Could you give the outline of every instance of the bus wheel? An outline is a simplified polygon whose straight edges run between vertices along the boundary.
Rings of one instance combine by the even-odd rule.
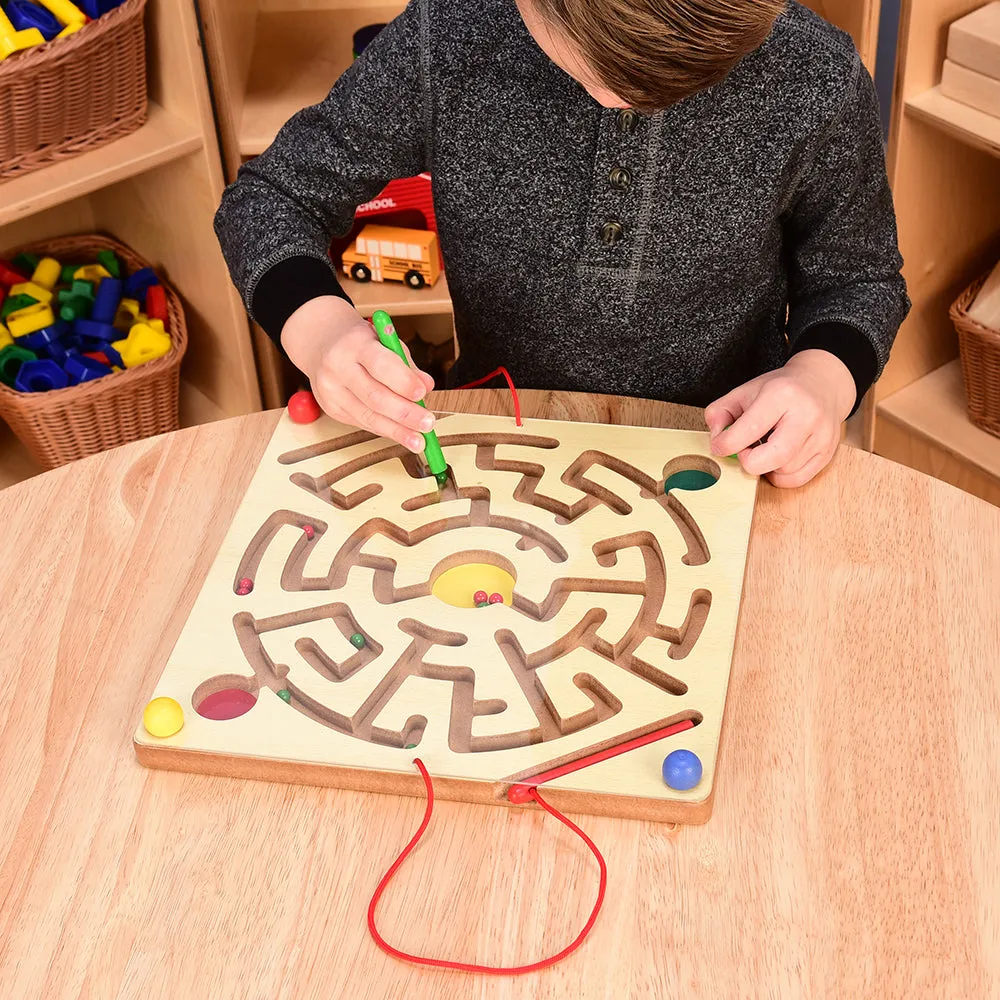
[[[367,282],[371,280],[372,276],[370,269],[363,264],[357,263],[351,269],[351,277],[360,282]]]
[[[409,270],[404,277],[404,282],[410,287],[414,289],[419,289],[425,286],[425,280],[422,274],[415,270]]]

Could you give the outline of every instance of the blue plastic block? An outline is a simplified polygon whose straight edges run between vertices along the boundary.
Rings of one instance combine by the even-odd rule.
[[[28,0],[8,0],[6,7],[9,18],[16,30],[38,29],[46,41],[55,38],[63,28],[62,24],[47,10]]]
[[[91,19],[95,19],[115,8],[121,5],[124,0],[75,0],[77,6]]]
[[[18,338],[18,343],[32,351],[45,351],[51,344],[65,340],[70,332],[70,326],[60,320],[53,324],[28,335]]]
[[[80,317],[74,321],[73,330],[77,336],[108,342],[121,339],[122,333],[110,324]]]
[[[109,342],[104,344],[98,349],[103,352],[113,366],[124,369],[125,365],[121,356],[113,346]]]
[[[152,285],[156,285],[160,283],[154,271],[150,266],[137,271],[126,279],[124,292],[126,297],[144,301],[146,290]]]
[[[19,369],[15,382],[15,389],[22,392],[33,392],[48,391],[66,387],[69,383],[69,375],[56,363],[48,358],[32,361],[26,361]]]
[[[107,278],[102,280],[96,291],[90,315],[91,320],[110,325],[113,324],[122,296],[123,281],[113,278]]]
[[[58,341],[54,341],[48,345],[43,353],[62,367],[68,356],[66,348]]]
[[[92,358],[80,357],[68,357],[63,366],[66,372],[75,383],[73,384],[94,380],[113,373],[111,368]]]

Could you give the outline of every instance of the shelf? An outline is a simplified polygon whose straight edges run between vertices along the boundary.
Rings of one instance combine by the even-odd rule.
[[[167,112],[158,105],[150,103],[147,122],[138,130],[101,148],[0,183],[0,227],[41,211],[182,157],[201,148],[202,138],[198,128]]]
[[[919,438],[923,458],[919,463],[905,462],[968,489],[970,485],[956,481],[966,474],[993,486],[1000,498],[1000,439],[976,427],[968,418],[960,362],[956,360],[933,371],[880,402],[877,409],[878,423],[887,422],[910,439]],[[897,454],[901,435],[880,433],[877,427],[875,451],[890,458],[905,461],[905,456]],[[912,445],[904,444],[911,451]]]
[[[281,126],[297,111],[323,100],[336,80],[353,61],[352,38],[355,31],[366,24],[388,22],[401,11],[404,4],[374,4],[354,1],[348,5],[337,4],[333,16],[315,10],[261,11],[258,18],[238,137],[239,152],[245,157],[258,155],[272,142]]]
[[[934,126],[970,145],[996,156],[1000,156],[1000,119],[944,96],[938,87],[934,88],[906,101],[905,108],[909,115]]]
[[[361,314],[369,318],[375,310],[383,309],[393,316],[406,316],[451,313],[452,306],[446,278],[443,273],[433,287],[414,290],[399,282],[382,282],[360,283],[345,276],[341,277],[343,287]]]

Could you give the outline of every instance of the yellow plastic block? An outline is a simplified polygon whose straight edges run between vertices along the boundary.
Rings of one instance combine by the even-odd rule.
[[[77,31],[84,27],[84,22],[72,22],[66,26],[57,34],[56,38],[63,38],[75,33]]]
[[[138,323],[132,327],[127,338],[113,343],[113,347],[121,356],[126,368],[132,368],[165,355],[169,352],[171,345],[170,337],[143,323]]]
[[[58,284],[61,276],[61,266],[59,261],[50,257],[44,257],[38,264],[32,276],[32,282],[44,288],[51,290]]]
[[[38,303],[13,313],[7,317],[7,322],[10,333],[17,338],[37,331],[54,324],[55,320],[51,307],[44,303]]]
[[[90,264],[78,268],[74,275],[74,280],[85,280],[97,284],[104,278],[111,277],[110,273],[101,265],[97,264]]]
[[[46,304],[50,302],[53,296],[52,291],[48,288],[38,284],[34,280],[27,282],[22,282],[11,286],[10,295],[26,294],[35,299],[39,303]]]
[[[159,319],[147,319],[146,324],[159,333],[165,335],[166,333],[165,327],[163,321]]]
[[[4,12],[0,8],[0,63],[15,52],[43,44],[45,40],[40,31],[36,28],[25,29],[20,31],[15,31],[11,23]]]
[[[39,0],[42,6],[49,10],[61,24],[68,25],[76,22],[85,23],[87,18],[81,10],[68,0]]]
[[[0,322],[0,350],[13,343],[13,339],[10,333],[4,324]]]
[[[140,310],[140,305],[137,299],[123,298],[119,304],[114,323],[115,328],[127,333],[137,320]]]

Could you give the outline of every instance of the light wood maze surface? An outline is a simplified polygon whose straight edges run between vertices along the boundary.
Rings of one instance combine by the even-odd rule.
[[[601,814],[696,822],[708,819],[756,488],[735,460],[710,458],[706,433],[528,419],[520,429],[511,418],[442,413],[437,430],[454,478],[440,493],[419,460],[392,443],[327,420],[297,426],[285,414],[279,423],[154,693],[172,697],[184,707],[185,725],[176,735],[158,740],[140,725],[134,738],[139,759],[152,766],[414,794],[423,793],[413,757],[426,763],[441,797],[504,803],[511,784],[688,719],[693,727],[546,782],[542,787],[556,807]],[[702,781],[688,792],[670,789],[660,773],[665,754],[680,747],[697,753],[704,767]],[[226,689],[247,691],[256,701],[244,715],[223,720],[203,718],[196,709],[203,699]],[[471,602],[477,572],[488,572],[506,603],[477,609]],[[678,473],[692,473],[701,489],[663,487]],[[242,580],[253,581],[251,593],[239,594]]]

